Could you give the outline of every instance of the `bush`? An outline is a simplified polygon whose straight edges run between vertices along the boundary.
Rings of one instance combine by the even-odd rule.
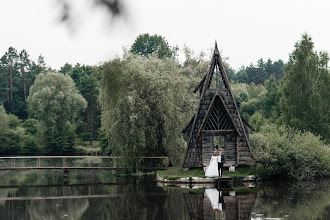
[[[0,133],[0,155],[16,155],[19,153],[20,149],[20,139],[18,135],[13,131],[11,130],[7,130],[9,131],[1,132]]]
[[[304,132],[297,131],[291,128],[280,127],[278,128],[273,125],[268,125],[261,128],[261,132],[250,135],[250,142],[255,156],[259,161],[257,168],[259,175],[264,178],[281,179],[287,179],[300,180],[311,179],[315,177],[330,177],[330,150],[328,146],[324,145],[319,136],[316,136],[309,132]]]
[[[71,155],[75,152],[75,148],[74,150],[76,135],[74,129],[70,122],[67,122],[64,128],[60,131],[52,130],[54,131],[49,131],[45,132],[46,142],[45,152],[48,154],[53,155]]]
[[[250,124],[254,127],[256,131],[260,131],[260,128],[265,124],[265,120],[262,114],[258,112],[255,112],[249,119]]]
[[[11,114],[6,115],[8,116],[8,124],[10,129],[15,129],[20,126],[21,126],[22,122],[22,120],[17,117],[18,116]]]
[[[38,129],[37,129],[39,122],[38,120],[34,119],[26,119],[23,124],[22,127],[26,129],[26,133],[31,135],[35,135],[37,133]]]
[[[37,140],[34,136],[29,136],[31,137],[27,137],[23,142],[22,146],[21,153],[25,155],[38,155],[36,154],[40,153],[38,145],[38,141]]]

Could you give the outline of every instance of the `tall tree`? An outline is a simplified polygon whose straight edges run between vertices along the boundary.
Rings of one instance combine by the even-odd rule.
[[[6,53],[1,57],[0,64],[0,103],[4,103],[3,104],[7,112],[15,115],[22,119],[26,119],[28,115],[27,112],[27,106],[26,101],[29,91],[30,86],[33,84],[35,76],[41,72],[42,68],[29,59],[29,55],[26,50],[23,49],[18,55],[17,52],[14,48],[10,47]]]
[[[64,74],[70,73],[68,72],[72,69],[72,65],[68,63],[67,63],[62,67],[60,67],[62,68],[58,71]]]
[[[181,163],[184,149],[184,144],[182,136],[180,132],[185,123],[189,120],[189,115],[194,109],[194,102],[193,97],[189,92],[190,78],[184,74],[180,74],[179,66],[172,59],[162,60],[152,57],[146,60],[139,57],[130,57],[122,61],[117,59],[105,64],[101,74],[100,87],[100,97],[102,109],[102,125],[107,133],[109,144],[109,149],[115,154],[132,158],[127,162],[132,166],[137,165],[131,156],[145,156],[166,155],[170,156],[172,164],[177,164]]]
[[[271,75],[268,80],[265,81],[265,87],[267,91],[265,95],[265,99],[264,112],[266,117],[274,116],[273,117],[273,119],[277,119],[275,118],[278,117],[279,111],[279,103],[278,88],[278,84],[276,80],[274,75]]]
[[[98,132],[101,123],[100,118],[101,112],[99,108],[97,103],[97,99],[99,94],[98,80],[96,74],[97,76],[97,67],[87,66],[78,64],[72,68],[69,74],[74,80],[77,88],[82,95],[86,100],[88,104],[86,110],[83,114],[83,122],[79,128],[78,126],[80,136],[85,140],[89,141],[90,145],[92,145],[94,139],[98,138]],[[67,67],[67,63],[66,65],[63,67]]]
[[[131,52],[135,54],[138,54],[143,56],[147,56],[153,53],[157,54],[158,58],[162,59],[163,58],[175,58],[178,48],[169,46],[169,45],[165,38],[159,35],[152,35],[152,36],[147,33],[139,35],[131,47]]]
[[[49,71],[47,72],[43,72],[39,74],[30,90],[30,93],[27,100],[28,100],[29,111],[40,120],[42,126],[48,140],[48,152],[55,154],[62,154],[64,149],[63,148],[69,141],[73,141],[74,137],[74,131],[72,126],[80,111],[86,108],[87,104],[84,98],[79,94],[71,77],[70,76],[59,73]],[[70,143],[70,148],[72,148],[74,144]]]
[[[4,80],[8,80],[8,87],[6,92],[7,98],[7,106],[10,106],[10,104],[13,98],[13,76],[17,70],[16,71],[17,65],[18,55],[16,49],[10,46],[8,50],[2,58],[2,64],[4,68],[7,73],[6,75],[9,78]]]
[[[314,44],[311,38],[308,34],[303,34],[300,41],[295,44],[295,49],[290,55],[289,60],[285,68],[286,75],[285,75],[281,86],[282,96],[280,100],[280,107],[282,112],[281,116],[285,124],[289,125],[298,129],[310,131],[321,136],[329,141],[330,141],[330,91],[328,86],[330,85],[330,78],[328,66],[329,57],[326,52],[317,53],[314,49]]]
[[[31,61],[30,61],[28,53],[24,49],[20,52],[19,57],[19,65],[20,71],[23,77],[23,83],[24,97],[25,102],[27,98],[27,87],[26,72],[30,70],[31,66]]]

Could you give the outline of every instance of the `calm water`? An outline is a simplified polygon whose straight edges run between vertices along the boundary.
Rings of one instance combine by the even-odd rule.
[[[63,171],[57,170],[52,171],[38,170],[30,171],[0,171],[0,219],[120,219],[236,219],[319,219],[330,220],[330,179],[316,182],[307,182],[298,184],[270,183],[260,183],[255,188],[237,187],[228,187],[201,189],[192,189],[180,187],[166,187],[157,185],[154,174],[141,177],[124,176],[112,171],[70,171],[69,178],[63,177]]]

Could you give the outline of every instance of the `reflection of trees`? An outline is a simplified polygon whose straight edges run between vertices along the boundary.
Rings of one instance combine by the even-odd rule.
[[[264,214],[265,217],[282,217],[289,215],[289,219],[329,219],[330,213],[328,212],[330,205],[330,179],[318,182],[309,182],[292,185],[288,184],[282,184],[278,183],[274,184],[265,183],[260,186],[260,189],[257,194],[257,200],[252,212],[259,214]]]
[[[30,202],[28,211],[31,219],[44,219],[51,220],[64,219],[62,218],[69,219],[80,219],[86,210],[89,204],[87,199],[63,199],[59,200],[34,200]]]
[[[149,182],[154,179],[154,176],[119,176],[109,175],[109,172],[100,172],[98,178],[103,182],[112,182],[116,181],[121,182],[130,182],[126,185],[114,185],[103,187],[110,195],[119,195],[112,198],[96,199],[89,199],[89,206],[82,218],[83,219],[93,219],[96,213],[99,219],[160,219],[158,220],[167,219],[189,219],[189,217],[185,203],[183,199],[181,190],[170,189],[170,191],[163,192],[165,191],[161,188],[157,186],[155,182]]]
[[[44,200],[20,201],[4,200],[0,201],[0,218],[5,217],[2,215],[11,216],[25,216],[28,212],[32,219],[60,219],[63,218],[64,214],[68,214],[68,219],[76,219],[76,216],[81,216],[87,208],[88,204],[88,199],[67,199],[63,200]],[[0,186],[22,186],[45,185],[59,185],[63,184],[63,171],[51,171],[33,170],[31,171],[14,171],[2,172],[0,177]],[[11,196],[15,197],[34,196],[41,196],[43,197],[50,196],[79,195],[83,194],[80,189],[72,187],[50,187],[42,188],[38,187],[20,188],[8,188],[0,189],[0,198],[5,198]],[[73,182],[78,182],[80,177],[77,172],[72,172],[70,177]]]
[[[164,219],[165,214],[166,210],[165,211],[163,207],[166,199],[166,195],[162,196],[163,192],[161,188],[147,184],[142,183],[135,179],[133,183],[126,185],[118,185],[110,186],[106,187],[112,195],[118,195],[118,197],[101,199],[94,200],[93,198],[90,202],[88,209],[82,219],[92,219],[96,212],[100,219]]]

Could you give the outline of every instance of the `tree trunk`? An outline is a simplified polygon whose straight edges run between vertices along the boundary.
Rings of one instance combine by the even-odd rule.
[[[23,76],[23,80],[24,94],[24,99],[26,102],[27,97],[26,96],[26,81],[24,67],[22,70]]]
[[[90,127],[90,119],[89,112],[89,108],[87,107],[86,111],[87,125],[87,129],[89,137],[89,141],[90,145],[92,145],[91,142]]]
[[[91,104],[90,120],[90,143],[91,147],[93,143],[93,133],[94,135],[93,126],[93,104]]]
[[[4,73],[5,83],[6,81],[6,88],[7,86],[6,91],[7,89],[6,93],[7,103],[9,107],[9,102],[10,104],[9,99],[9,91],[7,90],[8,86],[7,88],[8,84],[7,85],[8,80],[7,82],[7,77]]]
[[[11,94],[10,98],[11,102],[13,98],[13,93],[12,88],[13,84],[12,73],[12,66],[10,69],[10,96]]]

